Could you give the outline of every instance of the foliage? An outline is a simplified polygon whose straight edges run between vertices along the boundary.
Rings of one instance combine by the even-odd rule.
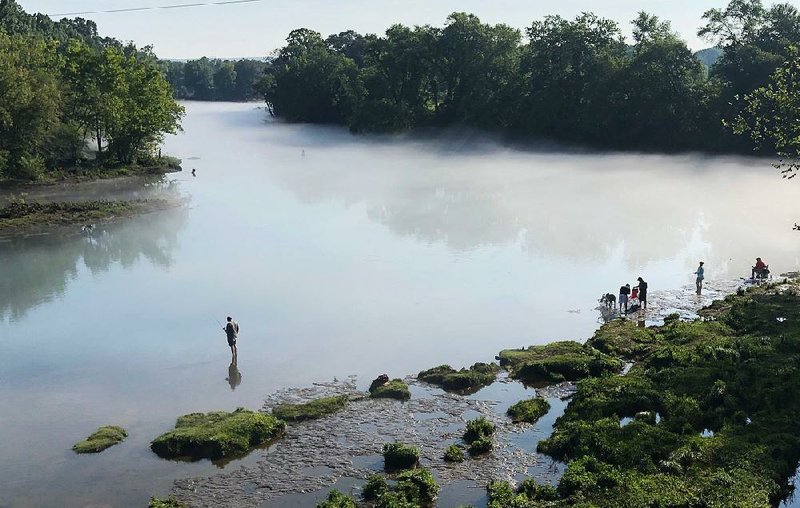
[[[186,506],[177,500],[173,495],[168,498],[164,499],[160,499],[153,497],[150,500],[148,504],[148,508],[183,508]]]
[[[266,61],[250,59],[229,60],[209,59],[204,57],[200,59],[185,62],[164,60],[159,62],[159,66],[173,90],[175,99],[227,101],[250,101],[260,96],[257,86],[270,66]]]
[[[796,366],[800,360],[800,303],[796,283],[763,286],[731,296],[702,313],[712,312],[717,320],[685,322],[669,318],[663,326],[650,329],[652,349],[639,359],[639,365],[623,376],[608,376],[582,380],[564,415],[556,421],[553,435],[539,443],[539,451],[570,462],[557,490],[557,505],[626,506],[772,506],[788,493],[787,483],[800,459],[800,439],[793,430],[800,413],[800,383]],[[534,495],[512,490],[507,484],[493,483],[489,488],[490,506],[547,506]]]
[[[526,349],[508,350],[501,351],[499,355],[500,365],[508,370],[511,377],[529,384],[548,384],[566,381],[576,381],[583,378],[600,376],[620,371],[623,366],[622,362],[593,348],[589,345],[584,345],[571,341],[563,341],[540,346],[532,346]]]
[[[416,377],[420,380],[440,387],[445,390],[464,394],[477,392],[481,388],[489,385],[493,383],[500,369],[495,363],[487,364],[478,362],[474,364],[468,370],[463,368],[457,371],[448,365],[443,365],[426,370],[420,372]]]
[[[496,426],[484,417],[482,416],[467,422],[466,429],[463,435],[463,439],[468,443],[471,443],[483,437],[491,437],[496,432]]]
[[[384,465],[386,470],[397,470],[410,468],[416,466],[419,460],[419,449],[415,447],[409,446],[402,443],[394,442],[396,443],[388,443],[384,444],[383,449]]]
[[[367,501],[371,501],[377,499],[389,490],[388,484],[383,476],[378,474],[373,474],[368,479],[362,489],[362,497]]]
[[[512,418],[512,421],[516,423],[523,422],[534,424],[550,410],[550,403],[544,398],[535,397],[531,399],[518,402],[511,406],[507,411],[508,416]]]
[[[464,455],[461,447],[455,444],[452,444],[446,449],[444,455],[444,459],[446,462],[457,463],[464,461]]]
[[[476,456],[488,453],[492,450],[493,446],[492,438],[489,436],[482,436],[470,442],[468,449],[468,453],[472,456]]]
[[[162,458],[171,458],[188,457],[196,460],[203,458],[217,459],[244,454],[254,447],[265,443],[281,435],[285,428],[285,423],[269,415],[240,408],[232,412],[193,413],[179,417],[176,422],[175,429],[160,436],[151,442],[151,449]]]
[[[102,426],[85,440],[77,443],[71,448],[77,453],[97,453],[106,449],[123,441],[128,435],[126,431],[120,427],[116,426]]]
[[[385,384],[375,387],[370,390],[370,396],[373,398],[390,398],[400,400],[408,400],[411,395],[407,384],[402,379],[394,379]]]
[[[382,475],[371,475],[362,490],[362,496],[365,501],[375,502],[376,508],[415,508],[423,506],[433,506],[440,489],[430,471],[423,468],[418,468],[404,471],[398,474],[395,482],[391,486]]]
[[[347,406],[349,399],[348,395],[335,396],[322,398],[299,404],[278,404],[272,410],[272,414],[277,418],[290,422],[298,422],[313,419],[317,419],[327,415],[333,414]]]
[[[330,491],[326,500],[316,504],[317,508],[356,508],[356,503],[352,498],[335,489]]]
[[[644,356],[658,347],[656,334],[650,329],[638,327],[635,322],[628,319],[616,319],[603,324],[586,343],[605,354],[619,357],[629,361],[640,359]]]

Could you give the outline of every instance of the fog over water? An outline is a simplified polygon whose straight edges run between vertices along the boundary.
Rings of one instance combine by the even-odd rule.
[[[356,137],[341,128],[276,123],[254,104],[186,103],[185,132],[167,140],[165,152],[184,158],[184,171],[158,183],[127,183],[121,187],[86,191],[91,197],[145,195],[167,192],[188,198],[185,206],[98,228],[90,238],[77,233],[0,240],[0,506],[144,505],[149,495],[166,493],[174,478],[214,473],[212,464],[179,464],[154,458],[147,447],[150,440],[173,425],[175,417],[186,412],[261,406],[263,396],[277,389],[357,375],[362,386],[379,373],[401,376],[446,362],[458,367],[492,359],[500,349],[565,339],[586,339],[597,328],[597,297],[643,275],[653,292],[690,285],[698,260],[705,260],[707,280],[747,276],[756,255],[765,259],[776,273],[798,269],[797,234],[790,229],[800,215],[796,182],[782,180],[766,159],[597,153],[511,147],[474,134],[432,133],[416,137]],[[70,446],[103,424],[120,424],[129,430],[131,438],[95,457],[74,456]],[[230,354],[217,321],[230,314],[241,323],[238,387],[229,385]],[[70,188],[58,192],[76,199],[83,193]]]

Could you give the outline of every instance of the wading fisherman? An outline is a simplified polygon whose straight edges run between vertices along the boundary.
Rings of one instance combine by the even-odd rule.
[[[704,277],[704,262],[700,261],[697,269],[694,273],[696,276],[696,292],[699,296],[701,294]]]
[[[239,326],[237,322],[233,321],[231,317],[228,315],[226,324],[223,329],[226,334],[229,347],[230,346],[233,357],[237,355],[236,340],[238,336],[239,330]]]

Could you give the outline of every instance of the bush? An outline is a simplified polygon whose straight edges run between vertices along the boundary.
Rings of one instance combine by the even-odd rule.
[[[326,500],[317,504],[315,508],[356,508],[356,502],[350,497],[335,489],[329,492],[329,494]]]
[[[464,455],[462,449],[458,446],[452,443],[446,450],[444,456],[444,461],[454,463],[459,463],[464,461]]]
[[[418,505],[421,504],[425,505],[432,504],[438,495],[440,488],[436,483],[434,478],[430,471],[426,469],[416,469],[401,472],[397,478],[398,481],[395,490],[402,495],[408,501]]]
[[[534,424],[550,410],[550,404],[546,399],[540,398],[532,398],[532,399],[521,401],[511,406],[507,411],[508,416],[512,418],[512,421],[516,423],[523,422]]]
[[[481,417],[468,421],[463,438],[467,443],[471,443],[483,437],[489,437],[493,435],[496,429],[494,424],[487,420],[485,417],[481,416]]]
[[[419,458],[419,452],[418,448],[409,446],[401,443],[384,444],[383,451],[385,469],[389,470],[408,469],[417,465]]]
[[[493,445],[491,437],[483,436],[471,442],[469,446],[468,451],[471,456],[475,456],[487,453],[492,450]]]
[[[378,474],[374,474],[369,477],[362,489],[362,498],[367,501],[372,501],[377,499],[390,490],[384,477]]]

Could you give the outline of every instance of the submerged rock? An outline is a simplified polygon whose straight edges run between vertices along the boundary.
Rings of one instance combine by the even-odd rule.
[[[285,423],[273,416],[240,408],[232,412],[191,413],[178,418],[174,430],[160,436],[151,442],[151,449],[161,458],[188,458],[196,460],[204,458],[217,459],[244,454],[252,448],[263,444],[281,435],[285,429]]]
[[[325,397],[317,399],[304,403],[297,404],[285,403],[276,405],[272,410],[273,416],[282,420],[290,422],[297,422],[320,418],[334,413],[346,407],[349,401],[349,395],[341,395],[339,396]]]
[[[443,365],[422,371],[416,377],[421,381],[438,386],[447,391],[464,394],[477,392],[480,389],[491,384],[495,381],[497,374],[500,370],[499,366],[493,363],[488,364],[479,362],[474,364],[468,369],[455,370],[448,365]]]
[[[71,448],[77,453],[99,453],[106,449],[123,441],[128,435],[125,430],[118,426],[102,426],[85,440],[77,443]]]
[[[562,341],[540,346],[531,346],[527,348],[500,351],[499,357],[500,365],[507,369],[511,377],[532,385],[557,383],[564,381],[577,381],[584,378],[600,376],[621,371],[624,365],[622,361],[609,355],[605,354],[590,346],[571,341]]]

